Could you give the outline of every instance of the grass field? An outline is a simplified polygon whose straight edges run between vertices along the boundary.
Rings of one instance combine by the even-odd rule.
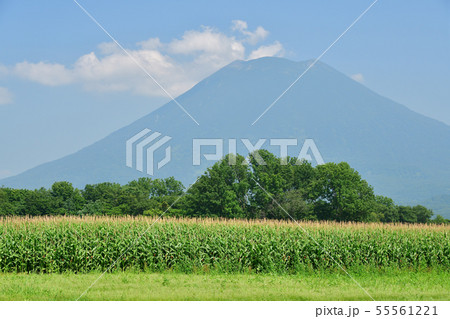
[[[186,274],[166,272],[160,273],[142,273],[127,272],[105,274],[81,300],[300,300],[371,300],[347,275],[341,273],[312,273],[296,275],[244,274]],[[377,300],[449,300],[450,283],[449,273],[437,272],[395,271],[380,273],[357,273],[351,275]],[[91,273],[87,274],[0,274],[0,300],[75,300],[99,277],[101,273]]]
[[[0,300],[76,300],[104,270],[109,270],[82,299],[87,300],[368,300],[368,296],[337,264],[347,271],[377,300],[449,300],[450,256],[449,226],[425,225],[401,225],[313,222],[297,224],[288,222],[196,219],[168,219],[156,221],[150,218],[67,217],[15,218],[0,219]]]

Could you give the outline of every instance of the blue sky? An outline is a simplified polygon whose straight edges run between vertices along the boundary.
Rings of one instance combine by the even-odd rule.
[[[42,163],[74,152],[157,108],[168,99],[111,41],[80,9],[72,0],[48,1],[25,1],[0,0],[0,178],[13,175]],[[363,0],[291,1],[223,1],[219,3],[208,1],[130,1],[78,0],[127,50],[130,50],[173,95],[178,95],[209,74],[235,59],[247,59],[266,55],[281,56],[298,61],[317,57],[372,2]],[[404,0],[394,1],[381,0],[323,57],[322,61],[361,82],[374,91],[421,113],[450,125],[450,3],[445,0]]]

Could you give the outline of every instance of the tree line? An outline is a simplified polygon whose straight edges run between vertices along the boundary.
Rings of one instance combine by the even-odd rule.
[[[240,155],[229,154],[206,170],[195,183],[186,189],[181,182],[172,177],[163,179],[141,178],[123,185],[108,182],[96,184],[88,184],[81,190],[73,187],[71,183],[63,181],[54,183],[50,189],[42,188],[35,190],[0,188],[0,215],[26,215],[30,216],[51,215],[136,215],[157,216],[163,214],[167,216],[214,217],[258,219],[259,218],[276,219],[353,221],[361,222],[446,223],[450,222],[438,215],[432,220],[433,212],[422,205],[412,206],[396,205],[392,199],[374,194],[373,188],[347,163],[328,163],[314,167],[307,161],[299,161],[295,158],[279,158],[266,150],[260,150],[251,154],[247,159]]]

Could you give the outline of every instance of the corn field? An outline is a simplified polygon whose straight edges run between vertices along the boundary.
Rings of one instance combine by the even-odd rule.
[[[449,226],[429,225],[402,225],[314,222],[293,223],[278,221],[254,221],[199,219],[170,219],[158,220],[142,217],[137,218],[127,217],[120,218],[100,217],[56,217],[26,218],[13,217],[0,219],[0,272],[27,272],[46,273],[130,270],[143,271],[157,271],[170,270],[184,272],[208,271],[233,272],[296,273],[307,270],[338,269],[337,262],[347,269],[367,267],[381,269],[390,267],[416,269],[438,268],[449,269],[450,255]]]

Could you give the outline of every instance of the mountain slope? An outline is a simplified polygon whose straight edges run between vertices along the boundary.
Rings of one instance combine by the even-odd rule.
[[[402,203],[420,203],[432,197],[450,194],[450,127],[444,124],[413,112],[405,107],[379,95],[323,63],[318,63],[271,108],[254,126],[250,125],[297,77],[311,62],[295,62],[278,58],[262,58],[256,60],[234,62],[202,81],[177,99],[200,122],[198,126],[172,102],[76,153],[55,161],[44,164],[18,175],[0,181],[4,186],[33,188],[50,185],[56,180],[68,180],[80,188],[86,184],[107,181],[125,182],[144,175],[136,170],[125,165],[125,144],[128,139],[146,128],[171,137],[172,161],[156,172],[155,177],[175,176],[186,184],[192,183],[199,174],[213,163],[203,160],[201,166],[192,166],[192,138],[249,138],[254,145],[259,138],[299,138],[299,146],[289,148],[291,156],[297,156],[305,138],[313,138],[325,161],[347,161],[361,173],[375,188],[376,192],[390,196]],[[239,153],[246,154],[246,149],[238,139],[237,145]],[[263,146],[279,154],[279,148],[271,147],[268,140]],[[159,159],[164,157],[164,146],[155,153]],[[228,153],[228,143],[225,139],[224,153]]]

